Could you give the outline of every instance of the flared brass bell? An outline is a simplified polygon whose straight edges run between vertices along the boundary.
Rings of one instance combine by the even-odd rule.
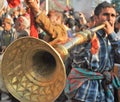
[[[66,76],[65,67],[63,62],[57,51],[51,46],[47,43],[45,41],[30,37],[24,37],[26,38],[21,38],[9,45],[4,53],[1,65],[2,67],[2,73],[4,80],[6,86],[9,92],[16,98],[22,102],[54,102],[55,99],[60,95],[63,90],[65,86],[66,80]]]
[[[65,60],[68,54],[68,51],[76,45],[85,43],[87,41],[91,39],[96,31],[103,28],[105,25],[103,24],[99,26],[91,29],[92,30],[87,30],[83,32],[80,32],[76,33],[76,36],[66,43],[62,45],[58,45],[54,46],[54,48],[46,42],[42,40],[31,37],[23,37],[18,39],[9,45],[3,54],[2,63],[1,61],[2,74],[5,84],[6,87],[11,94],[20,101],[23,102],[54,102],[59,95],[60,95],[64,88],[66,83],[66,73],[64,64],[63,60]]]

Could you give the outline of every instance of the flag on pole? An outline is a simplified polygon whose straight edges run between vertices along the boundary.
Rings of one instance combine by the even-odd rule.
[[[30,10],[30,36],[37,38],[38,38],[38,33],[37,29],[35,25],[34,19],[34,15],[31,9]]]
[[[8,4],[10,8],[14,8],[20,4],[20,0],[7,0]]]
[[[38,38],[38,32],[36,26],[35,27],[34,16],[32,10],[30,10],[30,22],[31,20],[30,24],[31,22],[30,29],[30,36]],[[15,8],[15,7],[20,5],[20,0],[7,0],[8,4],[10,8]]]

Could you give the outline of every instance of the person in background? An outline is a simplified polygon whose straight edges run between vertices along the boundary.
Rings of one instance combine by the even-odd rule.
[[[17,36],[16,30],[14,29],[13,24],[13,19],[8,15],[4,17],[2,21],[2,30],[0,30],[0,52],[1,56],[2,56],[4,52],[9,45],[10,44],[15,40],[16,40]],[[3,82],[3,78],[0,77],[0,102],[20,102],[16,100],[8,91],[5,86]]]
[[[79,13],[80,19],[79,20],[80,24],[85,25],[87,22],[85,15],[81,12]]]
[[[13,27],[13,22],[12,18],[8,15],[4,17],[2,23],[3,30],[1,30],[0,35],[0,41],[1,53],[3,53],[7,46],[14,41],[17,37],[16,31]]]
[[[115,28],[114,26],[116,34],[116,35],[119,40],[120,40],[120,16],[117,16],[117,18],[115,24]],[[116,54],[115,59],[116,63],[120,64],[120,60],[116,57],[119,56],[120,51],[120,48],[119,50],[118,48],[119,52],[116,52],[115,56]],[[119,46],[120,46],[120,45],[119,44]]]
[[[94,15],[92,16],[91,16],[87,22],[87,24],[86,24],[88,28],[93,28],[95,25]]]
[[[47,16],[45,16],[48,17],[50,22],[55,27],[55,26],[59,26],[62,31],[65,31],[64,34],[66,35],[65,33],[66,33],[66,30],[63,23],[63,16],[61,12],[58,11],[53,9],[52,10],[49,10],[49,12],[48,12]],[[46,32],[46,30],[44,30],[44,28],[43,29],[41,28],[42,29],[42,34],[46,36],[43,37],[43,40],[45,40],[46,42],[51,42],[54,38],[51,37],[51,35],[49,34],[49,32]],[[43,14],[46,14],[43,12]],[[63,28],[61,29],[62,26]],[[55,28],[52,28],[55,29]],[[48,28],[47,28],[48,29]],[[64,29],[63,29],[64,28]],[[60,34],[59,34],[60,35]]]
[[[115,23],[115,30],[118,36],[120,35],[120,16],[118,16]]]
[[[63,19],[60,13],[61,12],[55,12],[56,17],[55,20],[54,25],[48,16],[46,16],[44,12],[40,9],[39,8],[37,4],[37,1],[35,0],[25,0],[25,1],[29,8],[30,7],[32,11],[33,12],[35,17],[35,21],[38,26],[39,27],[43,29],[46,33],[47,34],[51,37],[50,38],[49,44],[53,45],[57,43],[65,43],[68,39],[67,31],[66,30],[63,23]]]
[[[72,18],[67,18],[66,23],[65,24],[67,29],[68,35],[68,37],[72,38],[74,33],[75,33],[75,20]]]
[[[14,22],[15,22],[18,17],[19,17],[19,13],[17,9],[14,9],[11,15],[12,18]]]
[[[117,37],[115,32],[114,31],[114,25],[116,18],[116,12],[114,6],[107,2],[103,2],[99,4],[95,8],[94,12],[95,16],[95,26],[100,26],[98,25],[104,24],[105,26],[94,34],[91,33],[92,37],[87,39],[89,40],[88,41],[83,43],[84,44],[79,44],[75,46],[69,51],[70,55],[68,59],[68,65],[69,65],[71,69],[68,75],[65,91],[66,95],[73,101],[71,102],[118,102],[118,99],[117,94],[114,94],[116,89],[117,91],[120,87],[120,81],[113,71],[115,60],[114,62],[115,53],[118,60],[119,58],[120,60],[120,55],[119,51],[120,47],[120,41]]]
[[[24,37],[25,36],[29,36],[30,30],[30,23],[29,19],[28,19],[24,16],[20,16],[16,19],[15,24],[15,28],[17,32],[17,38]]]

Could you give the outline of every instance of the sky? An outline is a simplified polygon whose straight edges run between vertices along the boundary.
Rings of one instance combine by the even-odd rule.
[[[6,0],[4,0],[5,2],[5,4],[3,5],[7,6],[8,5]],[[102,0],[105,1],[111,2],[111,0]],[[20,0],[23,1],[25,0]]]
[[[105,1],[111,2],[111,0],[102,0]]]
[[[6,0],[3,1],[5,1],[4,4],[6,7],[8,5]]]

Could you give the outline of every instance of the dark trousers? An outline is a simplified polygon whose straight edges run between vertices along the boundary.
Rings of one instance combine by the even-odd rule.
[[[9,97],[5,100],[7,101],[16,102],[21,102],[19,101],[9,93],[3,93],[5,94]],[[3,101],[2,98],[2,96],[1,96],[3,92],[0,92],[0,102]]]
[[[66,102],[68,99],[64,92],[64,90],[59,97],[54,101],[57,102]]]

